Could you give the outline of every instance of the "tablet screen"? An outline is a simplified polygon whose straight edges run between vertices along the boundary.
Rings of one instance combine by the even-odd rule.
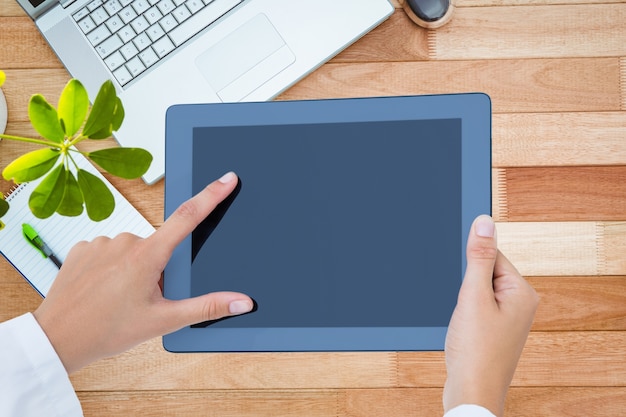
[[[249,314],[188,326],[162,338],[165,349],[175,352],[377,351],[442,350],[465,267],[465,246],[470,226],[476,215],[491,212],[491,104],[486,94],[469,94],[348,99],[176,105],[168,109],[166,120],[165,216],[228,171],[235,171],[241,180],[234,192],[175,249],[164,271],[163,288],[166,299],[181,299],[217,291],[237,291],[251,295],[259,307]]]
[[[247,293],[258,303],[258,311],[210,324],[218,327],[383,327],[446,326],[451,316],[462,275],[461,262],[461,119],[456,119],[373,122],[196,128],[193,132],[193,194],[197,193],[222,173],[232,170],[239,174],[241,187],[224,212],[218,210],[195,232],[192,241],[191,296],[215,291],[229,290]]]

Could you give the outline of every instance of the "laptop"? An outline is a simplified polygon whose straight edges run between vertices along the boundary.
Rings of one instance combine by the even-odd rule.
[[[155,160],[142,179],[149,184],[157,182],[165,173],[165,112],[170,105],[184,103],[209,103],[270,100],[276,96],[386,19],[395,10],[388,0],[323,0],[309,1],[277,0],[17,0],[33,20],[71,75],[83,82],[93,100],[102,82],[113,79],[126,110],[126,119],[114,138],[123,146],[144,148],[151,152]]]

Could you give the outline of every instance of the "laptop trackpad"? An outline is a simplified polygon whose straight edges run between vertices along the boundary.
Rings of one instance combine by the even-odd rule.
[[[275,28],[264,14],[259,14],[233,31],[223,39],[200,55],[196,60],[196,64],[200,71],[222,100],[228,102],[239,101],[295,61],[295,56]]]

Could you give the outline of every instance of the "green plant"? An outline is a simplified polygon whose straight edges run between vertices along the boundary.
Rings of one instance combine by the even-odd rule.
[[[98,221],[108,218],[114,209],[115,203],[112,193],[101,179],[85,170],[78,167],[72,155],[77,152],[82,154],[110,174],[127,179],[138,178],[146,172],[153,160],[149,151],[139,148],[112,147],[89,152],[81,152],[74,146],[86,139],[99,140],[108,138],[120,127],[124,118],[124,108],[111,80],[103,83],[90,110],[87,91],[77,79],[71,79],[62,91],[56,109],[40,94],[33,95],[29,101],[28,113],[31,124],[42,138],[38,139],[2,134],[0,138],[42,145],[42,149],[29,152],[19,157],[5,167],[2,173],[3,177],[16,183],[28,182],[44,177],[29,197],[29,207],[36,217],[44,219],[55,213],[65,216],[79,216],[85,208],[90,219]],[[0,201],[0,217],[9,209],[5,200]],[[0,70],[0,87],[6,79],[5,74]]]

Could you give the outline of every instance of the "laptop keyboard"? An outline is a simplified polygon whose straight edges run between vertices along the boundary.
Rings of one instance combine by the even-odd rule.
[[[74,14],[73,18],[120,85],[125,85],[154,65],[188,40],[214,22],[244,0],[95,0]]]

